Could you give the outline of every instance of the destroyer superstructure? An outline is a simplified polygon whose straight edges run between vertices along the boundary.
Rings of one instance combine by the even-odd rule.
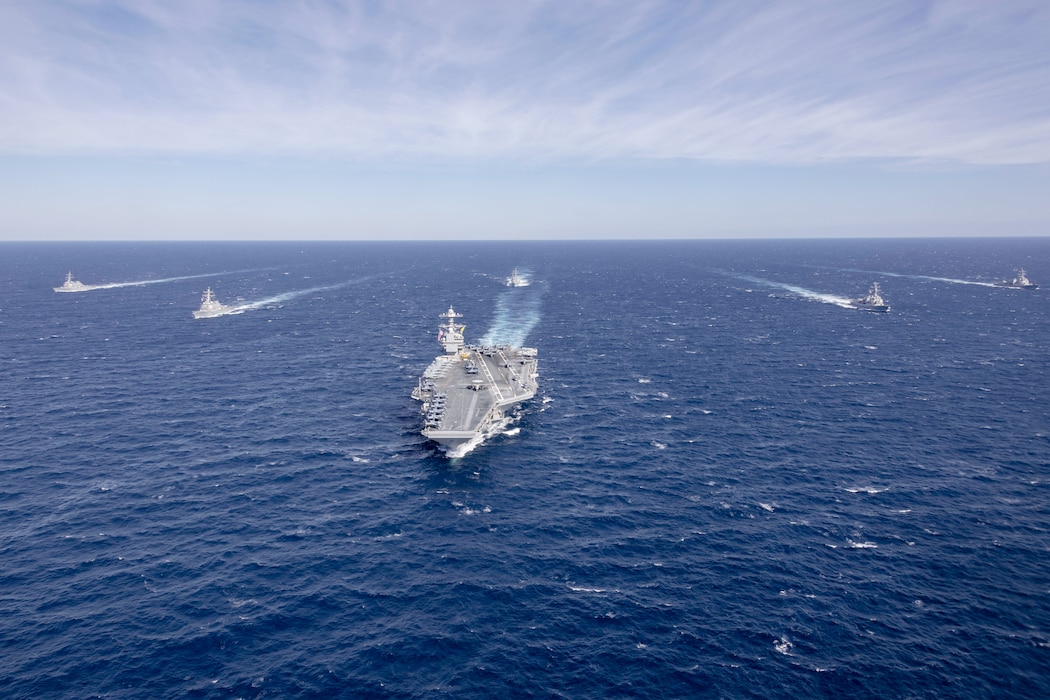
[[[463,332],[465,328],[456,321],[463,316],[451,307],[440,317],[448,321],[438,327],[438,340],[446,353],[435,358],[424,372],[412,394],[413,398],[422,402],[423,427],[421,434],[439,445],[442,451],[450,458],[461,457],[493,435],[508,426],[515,418],[513,411],[520,403],[533,397],[537,390],[537,351],[533,348],[518,348],[507,345],[480,346],[465,344]]]
[[[55,292],[77,292],[89,290],[91,288],[78,281],[73,279],[71,271],[68,272],[63,284],[59,287],[53,288]]]

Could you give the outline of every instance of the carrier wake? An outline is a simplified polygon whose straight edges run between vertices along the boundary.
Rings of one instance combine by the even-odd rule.
[[[497,298],[494,318],[490,328],[479,341],[481,345],[502,345],[521,346],[532,330],[539,322],[541,309],[541,296],[521,290],[511,289],[500,294]]]

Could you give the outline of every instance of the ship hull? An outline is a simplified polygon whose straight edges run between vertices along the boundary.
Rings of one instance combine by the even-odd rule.
[[[193,316],[195,319],[219,317],[227,313],[230,310],[225,308],[220,310],[198,311],[193,311]]]
[[[439,450],[446,458],[455,459],[461,458],[483,444],[492,437],[506,430],[513,421],[512,417],[501,413],[488,418],[485,425],[479,426],[475,431],[451,432],[425,430],[420,433],[437,444]]]

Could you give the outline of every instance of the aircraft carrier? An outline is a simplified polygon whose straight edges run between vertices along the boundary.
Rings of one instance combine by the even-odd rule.
[[[438,340],[446,353],[436,357],[424,372],[412,394],[413,398],[422,402],[421,412],[424,424],[421,434],[438,444],[441,451],[449,458],[461,457],[510,424],[515,418],[513,411],[519,404],[533,397],[537,390],[537,350],[533,348],[517,348],[506,345],[485,346],[469,345],[464,342],[464,327],[456,322],[463,316],[450,307],[441,317],[448,322],[439,326]]]

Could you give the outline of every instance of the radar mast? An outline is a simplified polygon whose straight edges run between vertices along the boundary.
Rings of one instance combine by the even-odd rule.
[[[446,313],[440,315],[440,318],[448,318],[448,324],[439,326],[438,339],[443,346],[447,354],[452,355],[458,354],[463,346],[464,337],[463,332],[466,326],[461,326],[457,327],[456,320],[464,315],[456,313],[451,305]]]

